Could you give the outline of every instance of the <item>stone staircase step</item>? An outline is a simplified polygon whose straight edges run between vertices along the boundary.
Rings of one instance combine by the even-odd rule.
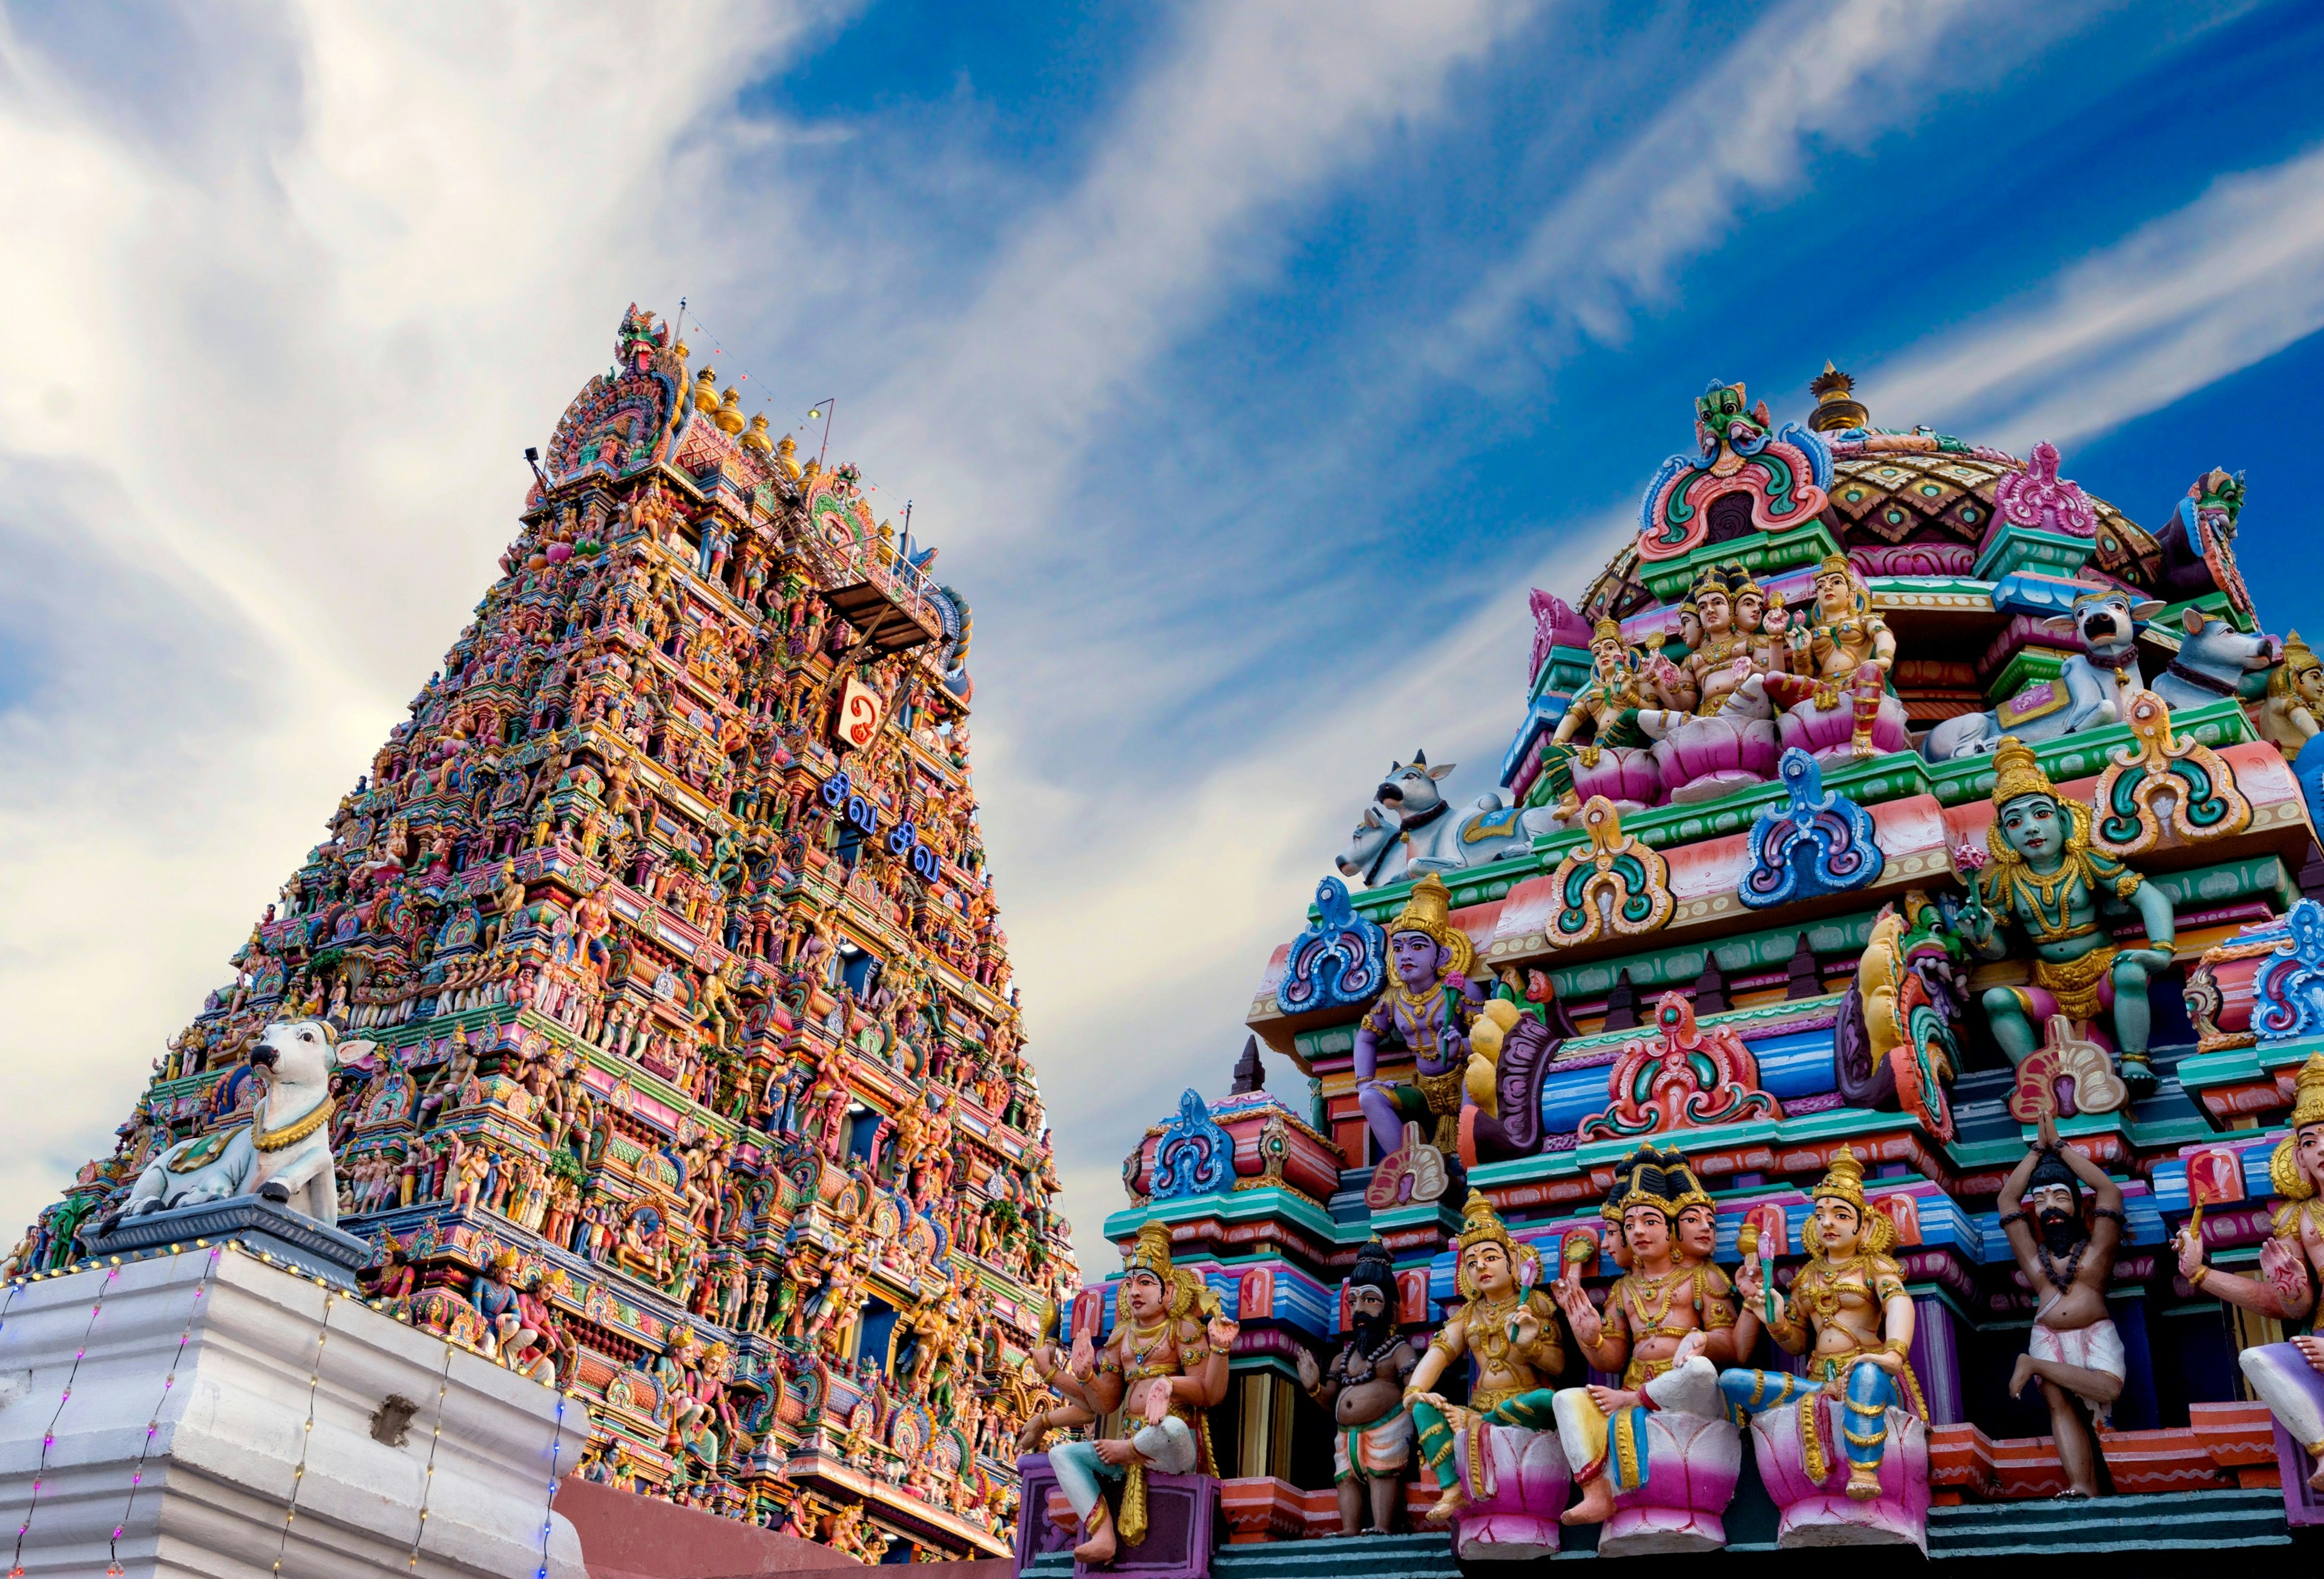
[[[2120,1497],[2088,1501],[1962,1504],[1932,1509],[1928,1539],[1932,1558],[2127,1551],[2269,1547],[2289,1545],[2280,1494],[2272,1490]]]
[[[2281,1493],[2269,1488],[2203,1492],[2126,1496],[2073,1502],[2050,1501],[1947,1505],[1930,1510],[1929,1556],[1934,1561],[2240,1550],[2290,1547],[2293,1542],[2284,1522]],[[1389,1537],[1339,1537],[1230,1546],[1220,1549],[1214,1562],[1215,1579],[1457,1579],[1462,1571],[1444,1533],[1419,1532]],[[1046,1554],[1025,1571],[1027,1579],[1068,1579],[1073,1568],[1069,1552]],[[1737,1546],[1727,1555],[1746,1556],[1773,1547]],[[1576,1550],[1571,1557],[1595,1556]]]
[[[1456,1579],[1462,1571],[1452,1553],[1449,1535],[1420,1533],[1387,1537],[1345,1537],[1231,1546],[1220,1551],[1213,1566],[1217,1579]]]

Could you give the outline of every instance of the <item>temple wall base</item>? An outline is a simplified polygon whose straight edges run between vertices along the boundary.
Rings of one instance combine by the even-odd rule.
[[[26,1576],[120,1574],[129,1579],[250,1579],[282,1575],[420,1574],[439,1579],[584,1579],[579,1544],[570,1524],[548,1508],[554,1478],[578,1460],[587,1415],[560,1394],[366,1307],[358,1298],[234,1249],[187,1245],[175,1254],[48,1278],[15,1289],[0,1325],[0,1519],[26,1528],[18,1561]]]

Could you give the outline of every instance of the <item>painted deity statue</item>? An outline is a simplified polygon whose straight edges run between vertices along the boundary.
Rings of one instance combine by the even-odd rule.
[[[1382,1158],[1398,1150],[1406,1121],[1422,1125],[1422,1139],[1441,1150],[1457,1152],[1464,1076],[1469,1057],[1468,1031],[1486,996],[1483,988],[1469,978],[1476,966],[1473,944],[1450,919],[1450,892],[1440,878],[1431,873],[1414,885],[1405,909],[1388,928],[1388,955],[1394,978],[1360,1020],[1353,1048],[1359,1102]],[[1415,1059],[1416,1084],[1385,1083],[1377,1076],[1382,1046],[1400,1046]]]
[[[1782,593],[1766,590],[1745,571],[1738,580],[1730,573],[1736,629],[1759,673],[1775,673],[1784,669],[1788,645],[1784,635],[1791,621]]]
[[[2294,760],[2324,725],[2324,664],[2293,630],[2283,642],[2282,661],[2269,675],[2264,699],[2255,711],[2255,721],[2262,737],[2276,745],[2287,761]]]
[[[1300,1381],[1308,1397],[1333,1416],[1333,1474],[1343,1536],[1362,1534],[1367,1498],[1372,1528],[1383,1534],[1392,1533],[1394,1510],[1403,1497],[1404,1472],[1411,1458],[1414,1424],[1402,1398],[1404,1381],[1416,1367],[1418,1357],[1397,1331],[1397,1293],[1392,1260],[1385,1244],[1376,1237],[1360,1248],[1348,1288],[1349,1335],[1325,1371],[1304,1347],[1296,1357]]]
[[[1995,817],[1986,834],[1989,862],[1976,876],[1958,925],[1982,958],[1998,959],[2007,952],[2000,929],[2012,921],[2024,930],[2034,949],[2029,986],[1989,988],[1982,1000],[1995,1038],[2015,1066],[2037,1048],[2034,1026],[2055,1015],[2085,1021],[2111,1008],[2121,1076],[2134,1096],[2145,1096],[2156,1085],[2147,1053],[2152,1020],[2147,993],[2149,978],[2172,965],[2175,919],[2171,899],[2126,863],[2092,845],[2090,808],[2061,797],[2030,750],[2015,737],[2005,737],[1996,752]],[[2137,910],[2149,939],[2144,948],[2118,948],[2110,940],[2100,912],[2127,909]]]
[[[1795,1276],[1782,1312],[1766,1316],[1769,1335],[1789,1353],[1808,1355],[1805,1375],[1739,1367],[1723,1371],[1719,1382],[1729,1402],[1748,1414],[1810,1399],[1819,1388],[1840,1404],[1849,1498],[1867,1501],[1881,1496],[1879,1472],[1887,1444],[1886,1410],[1907,1403],[1925,1421],[1926,1408],[1907,1357],[1914,1332],[1915,1310],[1897,1263],[1886,1253],[1893,1242],[1894,1223],[1885,1214],[1869,1212],[1862,1187],[1862,1168],[1845,1144],[1812,1193],[1813,1214],[1803,1234],[1810,1259]],[[1759,1266],[1748,1260],[1736,1283],[1740,1305],[1734,1334],[1738,1353],[1749,1353],[1762,1325],[1764,1275]],[[1821,1481],[1820,1457],[1810,1457],[1810,1478]]]
[[[1767,684],[1782,679],[1786,651],[1765,633],[1766,597],[1740,564],[1729,563],[1704,569],[1682,613],[1682,629],[1693,629],[1688,652],[1678,663],[1658,656],[1646,665],[1664,706],[1639,711],[1637,726],[1657,742],[1652,751],[1662,790],[1672,803],[1685,804],[1720,797],[1740,787],[1765,782],[1775,775],[1783,741]]]
[[[1472,1190],[1464,1207],[1464,1227],[1457,1238],[1456,1286],[1464,1303],[1427,1346],[1406,1390],[1424,1459],[1439,1484],[1440,1496],[1428,1516],[1431,1523],[1451,1523],[1470,1502],[1455,1457],[1455,1436],[1492,1425],[1538,1433],[1555,1425],[1553,1382],[1566,1364],[1555,1309],[1546,1294],[1532,1287],[1533,1257],[1521,1256],[1526,1277],[1520,1282],[1520,1254],[1486,1196]],[[1452,1363],[1471,1357],[1477,1368],[1467,1407],[1454,1406],[1435,1390]]]
[[[1015,1443],[1019,1454],[1039,1452],[1050,1431],[1089,1426],[1097,1417],[1082,1403],[1061,1399],[1056,1383],[1065,1368],[1057,1343],[1059,1321],[1064,1313],[1056,1307],[1048,1307],[1042,1320],[1042,1335],[1032,1346],[1018,1379],[1028,1385],[1010,1390],[1019,1398],[1023,1422]],[[1043,1391],[1032,1390],[1037,1384]]]
[[[2000,1220],[2024,1278],[2038,1301],[2027,1353],[2018,1359],[2009,1387],[2013,1397],[2038,1380],[2050,1411],[2054,1440],[2070,1497],[2098,1497],[2095,1436],[2076,1399],[2088,1406],[2095,1421],[2104,1424],[2126,1381],[2125,1344],[2107,1313],[2106,1292],[2126,1223],[2119,1186],[2074,1149],[2060,1144],[2052,1114],[2043,1115],[2037,1141],[1997,1192]],[[2080,1184],[2089,1184],[2096,1198],[2085,1225]]]
[[[1701,630],[1683,660],[1653,659],[1646,667],[1665,705],[1708,717],[1720,712],[1738,688],[1752,676],[1782,669],[1782,647],[1763,638],[1758,625],[1766,605],[1765,594],[1738,565],[1707,568],[1684,606],[1693,608]],[[1747,607],[1753,616],[1748,630],[1743,621]]]
[[[1770,685],[1770,691],[1792,707],[1784,742],[1821,756],[1837,754],[1838,734],[1825,721],[1839,719],[1844,698],[1848,717],[1847,754],[1860,759],[1908,745],[1901,705],[1886,694],[1886,680],[1896,656],[1895,637],[1871,607],[1869,592],[1846,555],[1833,554],[1821,562],[1813,577],[1814,608],[1784,633],[1789,676]]]
[[[2317,1308],[2317,1287],[2324,1281],[2324,1053],[2310,1054],[2295,1080],[2295,1101],[2287,1132],[2271,1157],[2269,1180],[2282,1203],[2273,1219],[2271,1237],[2262,1245],[2256,1279],[2213,1270],[2205,1264],[2200,1214],[2182,1229],[2176,1241],[2181,1273],[2197,1288],[2239,1308],[2282,1322],[2297,1322],[2311,1316]],[[2267,1404],[2275,1418],[2317,1463],[2309,1485],[2324,1492],[2324,1335],[2310,1334],[2242,1350],[2239,1362],[2254,1393]]]
[[[1649,743],[1636,725],[1636,713],[1646,702],[1636,655],[1613,619],[1600,619],[1594,627],[1590,647],[1592,661],[1592,676],[1572,698],[1552,737],[1553,745],[1569,746],[1586,724],[1591,737],[1574,750],[1584,765],[1595,765],[1598,753],[1607,747],[1642,747]]]
[[[1120,1543],[1138,1545],[1147,1529],[1146,1473],[1214,1473],[1206,1414],[1227,1396],[1230,1357],[1240,1328],[1220,1311],[1216,1299],[1194,1272],[1173,1268],[1168,1225],[1149,1222],[1127,1256],[1115,1330],[1102,1350],[1085,1334],[1076,1342],[1070,1368],[1052,1379],[1067,1399],[1100,1417],[1120,1409],[1132,1428],[1126,1437],[1061,1444],[1048,1455],[1058,1482],[1079,1518],[1084,1539],[1074,1549],[1077,1562],[1094,1566],[1111,1562]],[[1118,1524],[1104,1501],[1102,1482],[1124,1482]]]
[[[1648,752],[1652,742],[1639,725],[1639,712],[1663,699],[1650,693],[1640,669],[1640,660],[1614,620],[1603,617],[1595,624],[1590,644],[1592,675],[1574,695],[1541,753],[1544,778],[1554,805],[1569,816],[1589,794],[1603,794],[1621,806],[1641,807],[1659,800],[1659,783]]]
[[[1619,1385],[1566,1388],[1554,1395],[1554,1412],[1566,1456],[1583,1495],[1562,1518],[1566,1524],[1602,1523],[1613,1514],[1617,1494],[1643,1485],[1647,1414],[1664,1411],[1723,1418],[1719,1370],[1736,1363],[1736,1310],[1729,1279],[1709,1260],[1716,1222],[1716,1206],[1683,1156],[1648,1143],[1618,1163],[1616,1183],[1600,1209],[1621,1247],[1616,1257],[1627,1270],[1609,1288],[1602,1313],[1593,1306],[1580,1279],[1580,1261],[1571,1261],[1551,1289],[1591,1369],[1618,1376]]]

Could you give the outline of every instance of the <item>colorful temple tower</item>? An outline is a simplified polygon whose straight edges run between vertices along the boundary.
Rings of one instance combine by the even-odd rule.
[[[1005,1551],[1026,1391],[1018,1368],[1062,1289],[1077,1286],[976,812],[970,759],[969,606],[927,574],[935,556],[875,520],[855,467],[804,463],[650,314],[631,309],[608,372],[590,381],[554,429],[497,583],[232,963],[236,973],[170,1047],[108,1159],[90,1164],[17,1249],[14,1271],[61,1267],[165,1147],[246,1124],[256,1087],[245,1055],[270,1021],[314,1017],[336,1031],[338,1222],[377,1247],[368,1294],[407,1317],[586,1401],[589,1477],[816,1537],[862,1556]]]
[[[1037,1574],[1121,1560],[1136,1502],[1140,1571],[1207,1572],[1214,1520],[1234,1543],[1339,1537],[1408,1502],[1414,1531],[1301,1562],[1302,1571],[1452,1573],[1452,1559],[1864,1543],[1911,1544],[1933,1556],[2269,1542],[2323,1518],[2324,1379],[2294,1345],[2324,1275],[2324,909],[2317,826],[2324,673],[2301,642],[2266,635],[2234,556],[2241,478],[2209,471],[2156,530],[2083,492],[2044,443],[2026,460],[1943,435],[1876,427],[1844,374],[1827,368],[1809,421],[1779,426],[1738,386],[1714,383],[1695,405],[1695,445],[1646,482],[1637,534],[1573,605],[1538,590],[1520,717],[1492,795],[1462,799],[1422,753],[1388,767],[1305,921],[1267,964],[1248,1025],[1306,1078],[1287,1096],[1260,1090],[1252,1048],[1223,1098],[1189,1091],[1124,1161],[1130,1204],[1105,1224],[1129,1265],[1074,1303],[1075,1353],[1036,1351],[1058,1395],[1049,1455],[1028,1457],[1018,1556]],[[1132,1380],[1164,1371],[1176,1408],[1203,1401],[1217,1491],[1176,1468]],[[1143,1478],[1121,1495],[1071,1431],[1130,1437]],[[2139,1501],[2051,1508],[2052,1496],[2091,1492]],[[1222,1339],[1232,1349],[1223,1387],[1203,1371]]]

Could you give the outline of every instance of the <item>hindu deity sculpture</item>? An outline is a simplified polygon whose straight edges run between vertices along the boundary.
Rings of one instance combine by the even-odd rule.
[[[1781,743],[1766,677],[1783,667],[1783,649],[1758,632],[1765,597],[1739,564],[1706,568],[1686,607],[1695,611],[1698,630],[1692,648],[1680,663],[1657,656],[1646,666],[1664,706],[1638,710],[1637,727],[1654,739],[1653,756],[1664,791],[1674,803],[1693,803],[1768,780],[1775,771]],[[1744,630],[1741,611],[1749,606],[1754,630]]]
[[[1973,879],[1959,928],[1982,957],[1997,960],[2007,952],[2000,929],[2012,921],[2024,931],[2034,953],[2028,986],[1988,988],[1982,1000],[1994,1036],[2014,1065],[2022,1064],[2038,1045],[2034,1024],[2057,1015],[2085,1021],[2111,1008],[2120,1077],[2134,1097],[2150,1093],[2156,1084],[2148,1056],[2151,1014],[2147,994],[2148,979],[2172,965],[2175,920],[2171,899],[2122,862],[2093,846],[2089,808],[2061,797],[2027,746],[2010,736],[1996,751],[1995,817],[1987,832],[1987,863]],[[2135,908],[2145,926],[2147,947],[2116,948],[2103,925],[2102,911],[2118,912]]]
[[[1639,809],[1661,799],[1661,784],[1649,751],[1651,741],[1637,725],[1638,711],[1651,703],[1639,670],[1639,659],[1613,619],[1600,619],[1593,630],[1590,644],[1592,677],[1575,693],[1542,752],[1544,773],[1559,805],[1602,793],[1624,809]],[[1574,743],[1585,725],[1590,730],[1588,740]]]
[[[2016,1397],[2037,1380],[2051,1413],[2052,1435],[2071,1497],[2097,1497],[2096,1440],[2075,1399],[2087,1405],[2096,1421],[2105,1422],[2126,1381],[2124,1343],[2107,1314],[2106,1293],[2126,1223],[2119,1187],[2076,1150],[2060,1144],[2052,1115],[2043,1114],[2036,1143],[2006,1179],[1997,1196],[2001,1223],[2037,1304],[2027,1354],[2018,1359],[2009,1390]],[[2086,1226],[2079,1182],[2089,1185],[2096,1199]]]
[[[1718,713],[1730,694],[1749,676],[1781,665],[1766,660],[1775,654],[1765,651],[1756,631],[1745,632],[1738,618],[1743,587],[1760,592],[1738,565],[1706,568],[1684,606],[1693,609],[1701,630],[1684,658],[1677,662],[1659,656],[1648,661],[1646,670],[1668,706],[1685,708],[1705,716]]]
[[[1521,1255],[1486,1196],[1472,1190],[1463,1210],[1464,1225],[1457,1239],[1456,1287],[1464,1304],[1447,1320],[1421,1358],[1406,1389],[1424,1460],[1438,1482],[1440,1497],[1429,1514],[1430,1523],[1445,1524],[1458,1518],[1471,1501],[1456,1454],[1456,1437],[1467,1434],[1471,1464],[1480,1463],[1483,1427],[1493,1425],[1539,1434],[1554,1426],[1553,1383],[1567,1362],[1550,1297],[1534,1287],[1538,1264],[1530,1253]],[[1473,1359],[1477,1369],[1466,1408],[1453,1405],[1434,1390],[1452,1365],[1466,1356]]]
[[[2273,1218],[2271,1237],[2262,1245],[2256,1279],[2210,1269],[2205,1262],[2200,1210],[2176,1238],[2181,1274],[2196,1288],[2243,1310],[2289,1323],[2307,1319],[2316,1311],[2318,1281],[2324,1280],[2324,1052],[2309,1056],[2295,1079],[2295,1101],[2287,1132],[2270,1158],[2269,1180],[2282,1203]],[[2311,1333],[2241,1351],[2240,1365],[2252,1389],[2292,1436],[2317,1462],[2309,1485],[2324,1492],[2324,1337]]]
[[[1224,1399],[1229,1383],[1229,1361],[1240,1327],[1221,1311],[1215,1297],[1191,1270],[1173,1268],[1168,1225],[1148,1222],[1127,1255],[1116,1330],[1101,1351],[1086,1334],[1075,1343],[1070,1368],[1050,1379],[1068,1399],[1100,1417],[1121,1409],[1130,1435],[1100,1442],[1067,1442],[1052,1450],[1049,1458],[1060,1486],[1081,1520],[1084,1539],[1074,1549],[1077,1561],[1094,1566],[1111,1562],[1120,1544],[1138,1545],[1147,1530],[1145,1475],[1150,1470],[1166,1473],[1213,1473],[1206,1412]],[[1102,1482],[1124,1482],[1118,1523],[1103,1498]]]
[[[2296,759],[2324,724],[2324,664],[2293,630],[2282,642],[2281,662],[2269,673],[2264,697],[2255,713],[2261,736],[2276,745],[2287,760]]]
[[[1551,1289],[1591,1369],[1618,1376],[1619,1385],[1572,1387],[1556,1393],[1554,1407],[1560,1436],[1583,1496],[1563,1518],[1567,1524],[1602,1523],[1614,1513],[1616,1492],[1639,1490],[1652,1454],[1640,1451],[1650,1414],[1670,1411],[1725,1422],[1719,1369],[1736,1362],[1733,1289],[1700,1242],[1706,1228],[1715,1234],[1716,1207],[1682,1154],[1646,1144],[1624,1158],[1600,1212],[1618,1239],[1626,1272],[1609,1287],[1602,1313],[1592,1305],[1580,1279],[1580,1261],[1571,1260]],[[1679,1223],[1688,1214],[1692,1247],[1682,1239]]]
[[[1015,1445],[1019,1454],[1038,1451],[1050,1431],[1084,1427],[1097,1418],[1084,1404],[1063,1399],[1056,1384],[1064,1369],[1064,1358],[1057,1345],[1058,1307],[1050,1306],[1041,1323],[1041,1334],[1029,1350],[1019,1377],[1021,1386],[1004,1383],[1004,1390],[1015,1401],[1011,1415],[1023,1417]],[[1037,1393],[1032,1383],[1044,1390]]]
[[[1442,1150],[1457,1151],[1464,1076],[1469,1057],[1468,1031],[1487,995],[1471,977],[1476,966],[1473,944],[1450,919],[1450,892],[1441,879],[1431,873],[1414,885],[1405,908],[1388,929],[1389,963],[1394,979],[1360,1020],[1354,1048],[1359,1101],[1382,1158],[1398,1150],[1407,1121],[1422,1125],[1422,1140]],[[1386,1083],[1378,1078],[1379,1056],[1383,1044],[1404,1047],[1415,1058],[1416,1084]]]
[[[1736,631],[1748,650],[1756,669],[1763,674],[1780,671],[1784,666],[1788,648],[1785,634],[1790,618],[1782,592],[1765,589],[1746,570],[1736,576],[1739,567],[1730,568],[1729,578],[1732,593]]]
[[[1390,1534],[1394,1511],[1403,1494],[1403,1473],[1411,1458],[1414,1424],[1402,1398],[1404,1382],[1416,1368],[1419,1358],[1397,1330],[1397,1293],[1392,1260],[1385,1244],[1376,1237],[1360,1248],[1348,1288],[1349,1336],[1326,1370],[1320,1370],[1313,1354],[1303,1348],[1297,1357],[1300,1383],[1310,1398],[1333,1416],[1333,1473],[1343,1535],[1354,1536],[1365,1530],[1364,1510],[1368,1495],[1372,1528]]]
[[[1789,707],[1782,724],[1783,743],[1823,759],[1844,753],[1860,759],[1909,745],[1903,706],[1886,689],[1887,677],[1896,657],[1895,637],[1872,608],[1868,590],[1847,556],[1834,553],[1820,563],[1813,577],[1814,609],[1785,632],[1789,675],[1769,680],[1768,690]]]
[[[1748,1259],[1735,1284],[1740,1305],[1734,1331],[1738,1352],[1748,1353],[1764,1322],[1770,1336],[1789,1353],[1809,1355],[1805,1375],[1739,1367],[1723,1371],[1719,1383],[1729,1402],[1749,1414],[1798,1402],[1804,1408],[1819,1390],[1846,1407],[1840,1414],[1849,1498],[1867,1501],[1882,1495],[1879,1473],[1888,1440],[1887,1410],[1906,1403],[1925,1421],[1926,1408],[1907,1356],[1914,1332],[1915,1311],[1897,1263],[1886,1253],[1893,1242],[1894,1223],[1886,1214],[1868,1210],[1860,1163],[1844,1144],[1811,1195],[1814,1214],[1802,1233],[1810,1259],[1795,1276],[1781,1313],[1763,1307],[1765,1272]],[[1810,1480],[1822,1480],[1821,1436],[1803,1422],[1802,1445],[1817,1445],[1808,1454]]]

